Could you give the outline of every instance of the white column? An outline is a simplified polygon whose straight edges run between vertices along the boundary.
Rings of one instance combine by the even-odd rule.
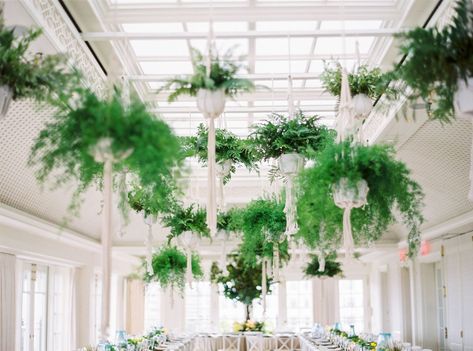
[[[15,337],[16,327],[15,323],[16,319],[16,268],[16,257],[13,255],[5,253],[0,253],[0,307],[1,311],[0,316],[0,351],[10,351],[15,349],[16,338]]]
[[[218,285],[216,284],[211,284],[210,308],[211,326],[212,332],[218,332],[219,326],[219,304]]]
[[[287,325],[287,296],[286,283],[285,279],[282,279],[279,284],[278,288],[279,302],[278,311],[279,309],[277,324],[277,329],[284,329]]]

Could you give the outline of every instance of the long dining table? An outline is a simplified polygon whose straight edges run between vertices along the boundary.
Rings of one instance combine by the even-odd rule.
[[[263,351],[270,351],[274,350],[279,349],[282,344],[282,338],[287,339],[288,337],[293,338],[293,349],[299,349],[300,347],[299,340],[296,333],[283,333],[279,334],[262,334],[263,343],[262,341]],[[196,342],[196,351],[214,351],[223,350],[223,341],[224,335],[220,334],[198,334]],[[232,335],[240,338],[239,351],[247,351],[246,340],[246,335],[248,334],[242,333],[237,334]]]

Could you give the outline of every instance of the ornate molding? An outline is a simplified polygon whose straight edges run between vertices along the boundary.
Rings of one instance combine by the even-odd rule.
[[[72,64],[82,72],[84,76],[85,84],[96,92],[101,92],[105,90],[105,83],[106,77],[102,70],[86,45],[81,38],[80,35],[57,0],[20,0],[25,8],[30,14],[34,20],[43,30],[45,34],[59,51],[65,53],[70,57]]]

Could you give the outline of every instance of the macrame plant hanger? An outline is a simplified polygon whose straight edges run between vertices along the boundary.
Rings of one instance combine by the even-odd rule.
[[[224,181],[225,177],[229,174],[233,165],[231,160],[224,160],[216,164],[216,174],[218,182],[217,199],[217,209],[221,211],[225,211],[225,206],[226,206],[225,202],[224,191]],[[218,129],[227,129],[226,117],[224,112],[221,118],[219,118],[218,123]]]
[[[334,184],[333,195],[334,201],[337,206],[343,209],[343,247],[347,258],[353,257],[354,251],[354,243],[351,222],[351,212],[353,208],[357,208],[366,204],[366,197],[369,189],[366,181],[362,180],[358,182],[356,190],[351,187],[347,178],[343,178],[336,184]],[[356,137],[356,127],[350,90],[345,60],[342,69],[341,86],[339,110],[337,121],[337,142],[342,142],[346,140],[350,140],[354,141]],[[342,46],[343,56],[346,52],[345,13],[345,5],[342,1]],[[353,155],[342,155],[342,157],[352,157]]]

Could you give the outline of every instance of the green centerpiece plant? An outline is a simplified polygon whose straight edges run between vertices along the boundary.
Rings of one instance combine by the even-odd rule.
[[[306,277],[317,277],[321,278],[328,277],[341,276],[343,272],[341,267],[341,263],[336,261],[336,254],[337,253],[333,252],[323,258],[323,265],[322,267],[321,257],[317,255],[312,255],[310,261],[304,269],[304,273]]]
[[[420,226],[423,222],[422,210],[423,200],[423,193],[418,183],[412,179],[410,172],[404,163],[395,159],[395,149],[385,145],[376,145],[368,146],[353,144],[348,140],[340,143],[327,146],[317,157],[317,164],[313,167],[304,171],[299,178],[301,194],[298,200],[298,216],[300,229],[299,234],[307,244],[314,248],[322,241],[333,243],[339,242],[342,234],[344,211],[335,204],[333,195],[340,183],[356,196],[359,189],[359,185],[363,180],[369,189],[366,204],[359,208],[353,208],[351,214],[351,223],[355,244],[366,245],[379,239],[391,224],[395,223],[399,218],[407,228],[408,232],[409,256],[414,258],[417,253],[420,243]],[[323,231],[324,235],[319,234]]]

